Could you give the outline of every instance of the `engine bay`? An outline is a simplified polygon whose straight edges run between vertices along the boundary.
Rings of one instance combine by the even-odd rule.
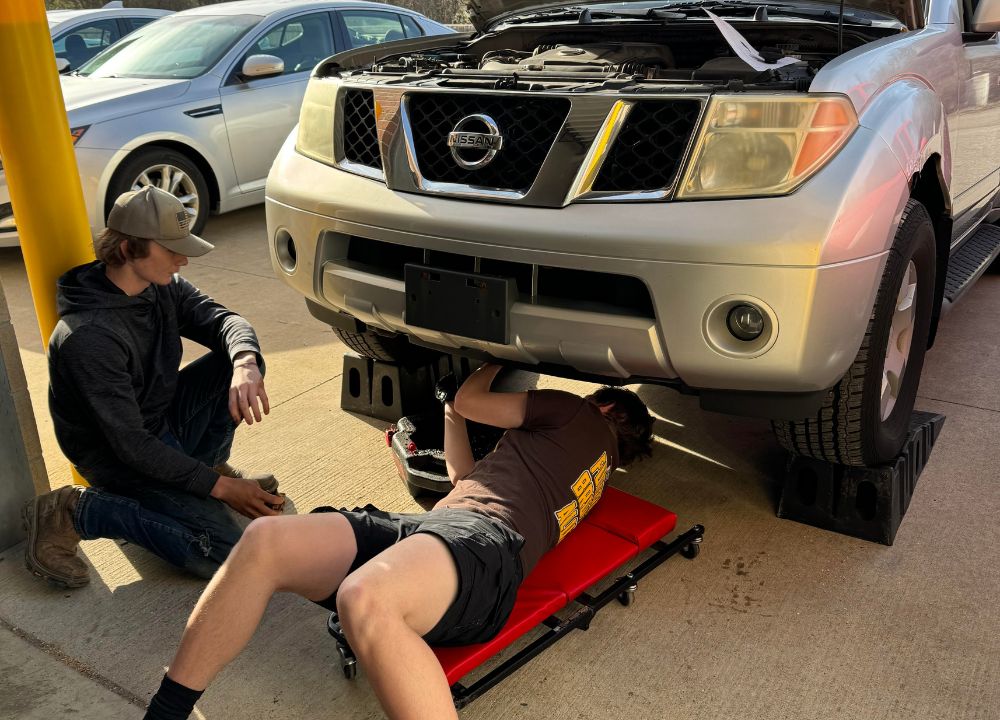
[[[790,57],[795,62],[773,69],[756,70],[737,56],[713,23],[687,21],[682,26],[667,24],[581,26],[513,27],[475,37],[471,40],[377,58],[363,72],[368,75],[405,77],[409,80],[440,78],[454,82],[493,79],[503,84],[543,82],[605,82],[613,80],[644,84],[772,85],[778,83],[795,86],[804,84],[825,64],[843,52],[900,31],[884,27],[849,27],[838,38],[837,23],[793,22],[771,23],[739,23],[739,30],[767,63]]]

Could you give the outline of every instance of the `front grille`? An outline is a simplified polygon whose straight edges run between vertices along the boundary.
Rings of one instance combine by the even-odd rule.
[[[346,257],[351,267],[379,276],[400,280],[404,278],[404,266],[408,263],[424,264],[437,268],[473,273],[478,263],[480,274],[514,278],[521,300],[543,306],[568,308],[622,314],[653,319],[655,315],[652,299],[646,286],[639,278],[602,272],[571,269],[492,259],[434,250],[428,250],[355,236],[350,236]]]
[[[526,192],[534,181],[569,111],[569,99],[507,95],[451,94],[415,93],[409,100],[409,115],[418,164],[424,177],[431,181]],[[503,145],[493,160],[483,167],[470,170],[459,166],[452,156],[446,140],[461,119],[474,114],[486,114],[495,121],[503,138]]]
[[[373,93],[368,90],[347,89],[344,93],[344,118],[343,122],[344,154],[346,160],[354,163],[381,170],[382,168],[377,135]]]
[[[594,191],[637,192],[660,190],[671,187],[680,168],[680,164],[700,113],[701,103],[696,100],[639,101],[631,110],[593,185]]]

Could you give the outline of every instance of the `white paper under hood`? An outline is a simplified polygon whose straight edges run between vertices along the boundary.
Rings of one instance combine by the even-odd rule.
[[[798,62],[797,58],[785,57],[780,59],[773,63],[769,63],[763,59],[757,50],[729,23],[706,9],[705,12],[715,24],[735,54],[748,65],[756,71],[774,70],[784,66]]]

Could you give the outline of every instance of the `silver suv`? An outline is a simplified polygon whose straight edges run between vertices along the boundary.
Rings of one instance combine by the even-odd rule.
[[[704,409],[770,418],[778,438],[791,451],[845,464],[872,465],[894,458],[905,439],[924,357],[941,315],[993,261],[1000,247],[994,202],[1000,177],[1000,1],[849,0],[846,5],[810,1],[692,0],[561,5],[475,0],[469,10],[477,31],[469,36],[389,45],[379,54],[342,53],[318,65],[310,80],[297,130],[287,139],[265,187],[268,233],[275,272],[304,296],[312,315],[332,325],[348,345],[375,358],[414,359],[429,348],[500,360],[549,373],[607,381],[667,384],[699,395]]]

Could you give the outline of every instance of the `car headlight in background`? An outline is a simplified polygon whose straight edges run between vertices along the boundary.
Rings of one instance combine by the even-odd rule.
[[[334,140],[334,120],[337,89],[340,83],[336,79],[312,77],[309,81],[301,108],[295,148],[300,154],[331,165],[335,163]]]
[[[846,97],[831,95],[780,97],[747,96],[714,96],[710,103],[704,124],[696,143],[677,194],[678,199],[772,195],[788,193],[814,174],[848,139],[859,124],[853,106]]]
[[[84,126],[80,126],[70,129],[70,134],[72,143],[74,146],[90,127],[88,124]],[[0,157],[0,171],[3,171],[3,166],[2,157]]]
[[[89,125],[75,127],[70,129],[70,134],[73,145],[75,145],[86,132],[89,128]]]

